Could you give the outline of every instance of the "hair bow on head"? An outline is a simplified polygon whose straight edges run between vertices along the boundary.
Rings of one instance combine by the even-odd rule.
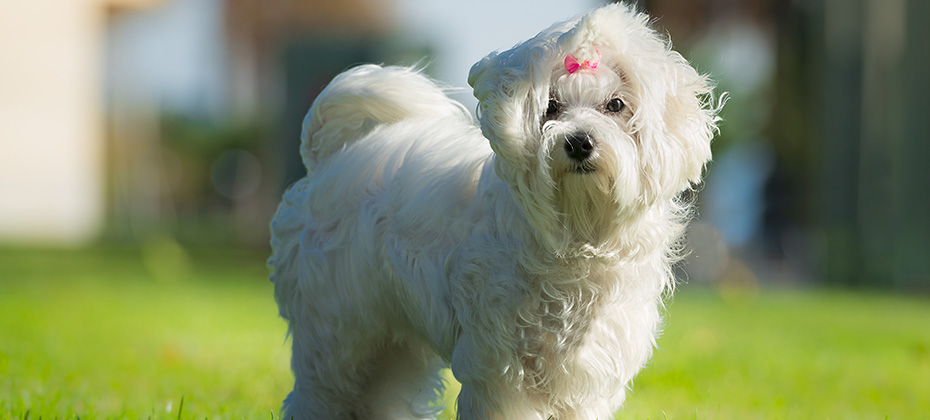
[[[599,63],[601,57],[599,51],[595,50],[596,57],[592,60],[586,60],[579,62],[576,57],[572,54],[568,55],[565,59],[564,63],[566,70],[570,73],[575,73],[578,69],[587,67],[592,69],[596,69]]]

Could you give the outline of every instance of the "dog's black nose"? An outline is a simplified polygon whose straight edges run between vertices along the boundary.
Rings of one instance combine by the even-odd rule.
[[[593,152],[595,147],[595,141],[586,133],[576,133],[567,135],[564,146],[566,152],[570,158],[576,161],[581,162],[589,158]]]

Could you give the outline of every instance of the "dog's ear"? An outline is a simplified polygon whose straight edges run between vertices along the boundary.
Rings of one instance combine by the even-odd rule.
[[[567,245],[568,239],[564,232],[549,227],[558,225],[558,213],[550,203],[554,200],[554,185],[548,173],[548,160],[540,158],[540,130],[539,119],[548,100],[548,92],[552,71],[553,57],[557,55],[553,37],[544,33],[509,50],[490,54],[471,68],[468,81],[473,88],[475,97],[479,100],[478,115],[483,134],[488,139],[497,159],[495,171],[509,185],[512,196],[522,208],[539,241],[556,253]]]
[[[574,25],[574,21],[555,24],[532,38],[507,50],[492,53],[472,66],[469,73],[468,82],[479,102],[478,115],[483,133],[491,142],[492,147],[501,158],[515,162],[522,160],[537,160],[536,148],[527,146],[527,140],[539,137],[539,121],[547,106],[552,75],[564,58],[558,43],[559,36]]]
[[[527,139],[534,134],[526,131],[528,127],[527,118],[532,119],[538,107],[535,98],[538,94],[538,90],[548,88],[548,79],[540,77],[540,73],[535,67],[542,64],[533,56],[540,53],[540,47],[532,44],[532,40],[510,50],[492,53],[475,64],[469,72],[468,80],[478,101],[478,115],[483,133],[489,140],[496,154],[501,158],[514,163],[522,162],[536,156],[528,156]]]
[[[718,114],[725,101],[725,95],[718,99],[713,96],[713,87],[707,76],[699,74],[682,56],[675,52],[670,52],[670,58],[673,62],[668,80],[669,85],[666,91],[665,110],[665,122],[668,128],[668,137],[677,142],[684,154],[684,160],[680,183],[699,183],[705,165],[711,158],[710,143],[717,130]]]
[[[518,118],[520,104],[513,101],[512,97],[517,94],[518,86],[514,86],[516,69],[503,67],[507,55],[511,55],[509,51],[504,53],[505,57],[501,57],[501,53],[495,52],[482,59],[471,67],[468,77],[468,82],[479,102],[477,111],[483,134],[488,138],[496,154],[502,158],[510,161],[518,159],[520,147],[522,142]]]
[[[717,99],[713,96],[713,87],[706,76],[700,74],[678,53],[668,49],[663,52],[665,58],[637,71],[651,76],[638,79],[641,91],[645,97],[640,98],[641,107],[637,111],[640,115],[634,116],[643,150],[643,157],[646,164],[647,178],[652,182],[648,190],[659,199],[670,198],[700,182],[703,170],[711,158],[711,141],[717,129],[718,114],[725,100],[725,95]]]

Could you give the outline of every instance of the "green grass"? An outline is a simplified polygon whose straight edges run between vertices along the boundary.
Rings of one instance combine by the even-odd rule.
[[[169,241],[156,241],[142,247],[72,251],[0,250],[0,419],[107,418],[196,419],[277,419],[280,403],[292,384],[284,322],[278,319],[261,252],[185,251]],[[685,285],[670,304],[668,323],[654,358],[636,380],[620,419],[930,419],[930,299],[862,293],[792,290],[728,293]]]
[[[637,380],[621,418],[642,419],[928,419],[930,413],[930,300],[877,294],[815,291],[769,291],[726,299],[715,293],[698,293],[686,287],[670,306],[667,330],[659,342],[661,348]]]
[[[286,326],[278,317],[261,255],[234,253],[190,255],[165,242],[127,251],[99,250],[77,253],[0,251],[0,418],[55,418],[136,418],[176,419],[183,402],[183,418],[271,418],[292,384],[288,366],[289,354],[285,339]]]

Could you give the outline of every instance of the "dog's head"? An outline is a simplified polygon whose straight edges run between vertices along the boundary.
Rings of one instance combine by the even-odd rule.
[[[574,244],[583,243],[600,248],[616,245],[617,231],[656,204],[672,201],[700,179],[703,168],[711,156],[710,145],[717,119],[709,81],[698,73],[649,26],[649,17],[622,5],[611,5],[594,11],[578,19],[552,26],[532,39],[503,52],[493,53],[473,66],[468,78],[478,102],[482,130],[497,155],[497,174],[508,183],[516,201],[523,208],[539,238],[556,253]]]

